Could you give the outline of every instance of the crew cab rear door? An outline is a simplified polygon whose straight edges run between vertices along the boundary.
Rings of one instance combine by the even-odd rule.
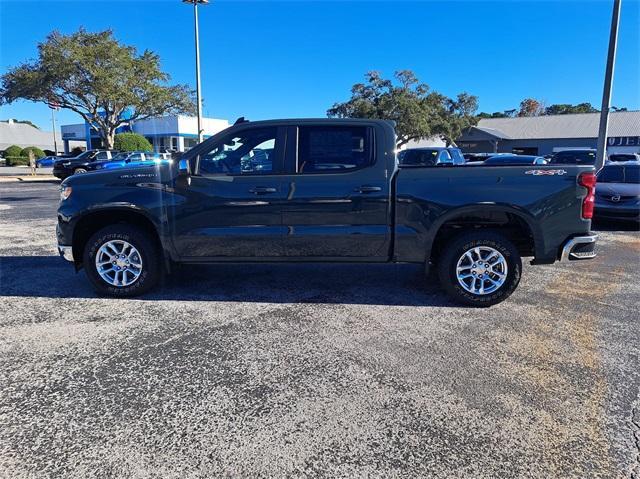
[[[391,173],[388,169],[384,151],[384,135],[376,127],[375,123],[354,122],[318,123],[305,122],[288,128],[285,164],[288,174],[282,178],[285,197],[283,205],[283,224],[286,229],[284,237],[284,255],[290,258],[347,261],[359,260],[384,261],[388,259],[391,241],[390,184]]]

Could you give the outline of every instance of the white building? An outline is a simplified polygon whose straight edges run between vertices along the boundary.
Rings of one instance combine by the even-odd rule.
[[[152,144],[155,151],[185,151],[197,144],[197,117],[176,115],[171,116],[158,117],[135,121],[129,123],[118,129],[118,132],[133,132],[144,136]],[[103,148],[103,142],[95,129],[91,128],[87,122],[79,124],[65,125],[61,127],[65,153],[70,150],[69,141],[82,140],[87,149]],[[223,119],[203,118],[202,126],[205,139],[228,127],[228,121]]]

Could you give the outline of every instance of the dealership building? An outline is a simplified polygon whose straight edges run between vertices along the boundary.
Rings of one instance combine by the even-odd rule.
[[[566,149],[589,148],[596,148],[600,116],[599,112],[579,114],[553,115],[532,117],[499,118],[481,119],[477,125],[466,130],[457,141],[457,145],[465,152],[471,153],[482,152],[500,152],[530,155],[545,155]],[[607,143],[607,153],[640,153],[640,111],[627,111],[623,112],[612,112],[609,116],[609,123]]]
[[[178,115],[172,115],[128,122],[117,130],[118,133],[127,132],[133,132],[143,135],[152,144],[155,151],[185,151],[197,144],[197,117]],[[64,146],[64,150],[67,154],[72,149],[71,142],[83,141],[87,149],[95,149],[104,147],[103,142],[96,129],[91,127],[90,123],[84,123],[61,126],[62,139]],[[228,127],[230,123],[226,120],[209,118],[202,118],[203,137],[207,138]]]

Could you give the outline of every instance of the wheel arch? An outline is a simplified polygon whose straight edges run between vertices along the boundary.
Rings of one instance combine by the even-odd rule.
[[[463,232],[479,228],[489,228],[502,232],[515,244],[522,256],[540,256],[544,251],[544,238],[540,227],[536,219],[527,211],[508,205],[470,205],[454,209],[438,218],[431,227],[432,234],[427,242],[426,251],[427,262],[437,257],[442,248],[451,237]]]
[[[153,220],[151,215],[146,211],[132,206],[119,206],[94,209],[86,212],[76,220],[73,230],[72,245],[74,261],[77,269],[81,267],[84,248],[90,237],[96,232],[104,227],[116,224],[128,224],[147,232],[158,248],[162,255],[166,268],[168,265],[170,256],[167,251],[161,235],[159,225]]]

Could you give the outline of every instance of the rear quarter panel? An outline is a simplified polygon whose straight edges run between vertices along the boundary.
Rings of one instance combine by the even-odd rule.
[[[591,166],[528,166],[478,166],[415,168],[401,168],[397,176],[395,261],[422,262],[429,257],[432,243],[441,225],[459,215],[475,211],[486,212],[490,211],[515,213],[527,223],[534,236],[536,260],[540,262],[554,262],[561,244],[570,236],[590,231],[591,221],[580,218],[582,201],[587,190],[577,184],[577,178],[580,173],[594,170]],[[537,171],[556,171],[553,175],[531,173]]]

